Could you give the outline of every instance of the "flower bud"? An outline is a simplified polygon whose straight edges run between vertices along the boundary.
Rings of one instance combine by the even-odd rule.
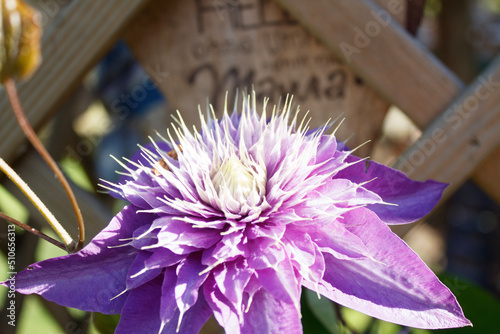
[[[19,0],[0,0],[1,3],[0,8],[1,19],[0,32],[0,82],[4,82],[10,78],[25,78],[34,72],[40,63],[41,57],[41,50],[40,46],[41,36],[41,26],[39,13],[23,2]]]

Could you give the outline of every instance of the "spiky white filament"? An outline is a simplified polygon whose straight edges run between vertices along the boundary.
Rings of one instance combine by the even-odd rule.
[[[249,96],[243,99],[239,117],[228,114],[226,105],[221,119],[216,119],[214,110],[209,107],[207,117],[201,116],[201,133],[191,132],[179,113],[175,119],[177,124],[171,131],[167,131],[167,138],[160,137],[177,155],[176,160],[170,157],[153,141],[153,149],[142,148],[142,156],[147,161],[144,166],[129,162],[130,166],[122,165],[129,174],[132,179],[137,179],[142,172],[148,173],[156,180],[158,189],[164,190],[166,195],[173,188],[178,192],[174,198],[163,194],[160,190],[155,200],[166,205],[175,211],[198,212],[202,217],[216,219],[212,222],[185,221],[198,228],[219,228],[223,224],[219,219],[226,221],[230,226],[221,231],[221,235],[240,229],[240,224],[258,223],[267,219],[268,215],[261,216],[262,211],[269,210],[268,214],[276,210],[286,201],[292,204],[301,202],[305,193],[325,182],[332,171],[331,159],[316,163],[317,148],[321,140],[325,140],[325,131],[331,124],[313,131],[309,131],[307,115],[301,120],[298,116],[298,111],[292,113],[292,98],[287,97],[281,108],[275,106],[270,117],[266,115],[267,98],[265,100],[261,116],[257,115],[255,96]],[[112,191],[123,192],[128,186],[107,182],[107,188]],[[339,162],[339,170],[347,166],[342,158],[336,158]],[[326,140],[334,142],[335,138],[331,134]],[[329,169],[329,173],[317,173],[325,168]],[[162,169],[160,162],[168,167]],[[275,143],[271,148],[267,143]],[[139,189],[139,185],[134,185],[134,189]],[[268,199],[273,199],[271,205]]]

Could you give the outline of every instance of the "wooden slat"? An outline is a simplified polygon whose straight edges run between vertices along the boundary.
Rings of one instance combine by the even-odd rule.
[[[77,224],[75,216],[70,203],[65,193],[53,174],[35,152],[31,151],[18,160],[14,166],[16,171],[53,213],[61,224],[65,227],[75,240],[77,240]],[[74,192],[84,217],[86,233],[86,243],[109,223],[112,217],[112,213],[98,198],[76,186],[71,186]],[[4,177],[4,186],[20,200],[34,217],[39,217],[43,219],[37,210],[21,192],[16,187],[11,181]]]
[[[431,121],[444,109],[464,86],[456,76],[440,63],[433,54],[426,50],[407,33],[395,20],[387,19],[386,15],[392,11],[397,15],[404,10],[403,6],[391,9],[382,9],[369,0],[359,1],[346,0],[326,1],[276,0],[316,36],[326,47],[347,64],[384,98],[400,108],[421,127],[425,127]],[[358,50],[351,54],[346,50]]]
[[[401,170],[411,177],[418,180],[434,179],[450,183],[445,192],[442,201],[450,195],[476,170],[476,175],[497,175],[484,184],[487,191],[494,196],[499,192],[494,187],[498,185],[498,170],[483,170],[484,164],[489,168],[495,165],[484,162],[479,165],[494,149],[500,142],[500,95],[497,90],[500,86],[500,57],[498,57],[492,65],[444,112],[425,131],[419,139],[406,151],[399,157],[394,167]],[[400,225],[392,229],[397,233],[404,236],[409,230],[412,225]]]
[[[19,94],[29,121],[37,129],[56,109],[64,100],[67,95],[79,84],[86,73],[100,58],[116,40],[119,36],[123,28],[148,0],[124,0],[92,1],[74,0],[62,9],[45,29],[42,46],[43,62],[41,66],[31,79],[19,85]],[[14,158],[17,150],[25,140],[14,119],[6,96],[2,90],[0,94],[0,123],[2,127],[0,134],[0,155],[8,162]]]
[[[371,86],[389,101],[399,107],[421,128],[428,126],[459,94],[465,88],[462,82],[436,59],[434,55],[425,49],[395,22],[390,22],[385,26],[379,23],[380,33],[369,37],[369,43],[362,47],[354,41],[361,36],[360,30],[366,30],[380,22],[373,13],[380,12],[381,8],[368,0],[360,1],[339,0],[333,1],[312,0],[307,2],[298,0],[276,0],[306,27],[336,55],[342,59]],[[500,167],[500,148],[497,148],[487,157],[473,176],[474,180],[495,199],[500,203],[500,178],[498,174]],[[471,169],[478,166],[479,160],[468,161],[471,166],[462,170],[461,174],[456,176],[456,183],[470,173]],[[347,47],[347,44],[358,48],[359,52],[346,57],[342,49]],[[422,166],[432,163],[428,160]],[[418,166],[415,175],[419,175]]]
[[[311,126],[316,127],[343,114],[346,119],[338,133],[339,137],[345,139],[353,135],[350,144],[356,146],[379,135],[388,104],[361,80],[346,66],[341,64],[300,25],[285,14],[279,5],[270,1],[250,0],[244,1],[173,0],[169,1],[153,1],[131,25],[124,38],[136,57],[151,74],[169,102],[170,111],[180,110],[187,124],[199,124],[197,106],[201,104],[203,110],[207,97],[214,106],[216,112],[221,112],[227,90],[230,101],[237,87],[241,90],[255,88],[259,104],[264,96],[271,98],[270,106],[289,93],[294,95],[294,102],[302,111],[310,110]],[[359,154],[368,155],[371,145],[367,144],[360,149]],[[162,73],[168,73],[168,77],[158,76]]]
[[[476,170],[478,171],[472,175],[472,179],[489,195],[498,203],[500,203],[500,179],[499,175],[500,167],[500,147],[497,147],[485,160],[480,163]]]
[[[402,9],[398,10],[398,12],[391,11],[394,12],[390,15],[402,26],[406,26],[407,16],[407,12],[409,4],[406,0],[398,0],[400,5],[401,5]],[[375,0],[378,5],[383,8],[389,12],[389,8],[392,6],[395,0]]]
[[[420,180],[433,179],[451,183],[447,190],[447,194],[452,193],[494,149],[500,142],[500,95],[497,90],[500,90],[500,58],[498,58],[478,79],[466,89],[464,93],[429,126],[425,130],[421,137],[406,151],[397,160],[395,167],[412,177]]]

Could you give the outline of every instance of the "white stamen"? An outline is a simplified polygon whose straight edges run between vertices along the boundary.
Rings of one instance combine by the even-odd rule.
[[[213,171],[212,182],[217,193],[221,197],[228,193],[234,200],[242,205],[246,203],[250,195],[255,191],[262,196],[264,191],[266,182],[266,174],[263,167],[255,163],[248,157],[239,157],[235,155],[232,155],[223,160],[221,164],[214,165],[217,169]]]
[[[252,191],[254,184],[254,177],[247,167],[242,164],[238,158],[234,157],[230,157],[224,161],[215,175],[212,180],[215,188],[219,194],[222,190],[222,187],[226,187],[235,200],[241,203],[245,201]]]

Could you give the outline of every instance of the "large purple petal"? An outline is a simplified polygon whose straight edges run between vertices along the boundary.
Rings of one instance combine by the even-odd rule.
[[[177,282],[174,290],[176,303],[180,313],[181,321],[185,312],[196,303],[199,295],[199,289],[208,276],[208,273],[201,274],[205,267],[201,262],[201,253],[197,252],[189,255],[185,260],[181,261],[177,267]],[[184,320],[185,322],[190,320]]]
[[[164,274],[161,293],[161,297],[160,318],[163,325],[169,323],[174,316],[177,309],[177,305],[175,301],[175,289],[177,278],[175,271],[175,267],[170,267],[165,269]]]
[[[274,264],[270,267],[256,270],[257,276],[263,288],[275,297],[283,301],[295,306],[300,310],[300,282],[295,275],[295,271],[290,259],[285,255],[284,259]]]
[[[208,320],[212,314],[212,311],[206,301],[201,289],[200,289],[198,298],[195,304],[186,312],[184,316],[185,320],[183,320],[177,329],[178,324],[179,310],[176,311],[176,315],[165,327],[162,332],[162,334],[178,333],[187,334],[198,334],[202,327]]]
[[[135,229],[152,220],[149,214],[137,214],[135,206],[127,206],[115,217],[105,229],[101,232],[84,248],[79,252],[57,258],[45,260],[30,266],[16,276],[16,290],[21,293],[26,294],[36,293],[41,295],[46,299],[62,305],[89,311],[95,311],[108,314],[113,313],[120,313],[128,293],[112,299],[124,290],[128,271],[137,254],[137,250],[130,246],[111,248],[107,247],[125,244],[120,239],[129,238]]]
[[[355,163],[338,172],[334,178],[345,178],[355,183],[361,183],[370,181],[363,187],[377,194],[387,203],[396,204],[396,205],[373,204],[366,206],[379,216],[381,220],[388,224],[401,224],[410,223],[422,218],[431,211],[441,198],[443,191],[447,185],[436,181],[430,180],[424,182],[414,181],[407,177],[404,173],[373,161]],[[351,155],[345,161],[350,163],[361,160],[361,159]]]
[[[293,225],[287,228],[287,232],[286,236],[291,239],[296,239],[303,238],[304,234],[309,235],[312,240],[319,248],[323,252],[331,254],[340,259],[361,259],[370,256],[369,252],[364,244],[359,238],[359,237],[350,232],[340,223],[337,220],[317,219],[318,223],[304,226]]]
[[[384,201],[375,192],[368,191],[363,187],[346,179],[332,179],[316,189],[313,196],[316,200],[312,203],[320,202],[319,199],[323,198],[324,203],[333,204],[337,206],[348,207],[382,203]]]
[[[236,260],[229,263],[224,263],[212,271],[215,280],[219,289],[229,301],[235,304],[235,308],[240,311],[242,310],[243,294],[245,287],[253,274],[253,270],[248,267],[246,261],[240,260]]]
[[[127,299],[123,308],[119,323],[114,334],[158,333],[159,333],[161,323],[160,318],[160,300],[162,281],[162,277],[157,277],[157,278],[131,291]]]
[[[240,323],[239,314],[243,314],[242,310],[237,310],[235,303],[229,301],[219,289],[213,276],[211,274],[207,279],[203,286],[203,294],[212,311],[215,318],[222,327],[224,327],[226,333],[239,334],[240,332]]]
[[[120,321],[115,333],[120,334],[152,333],[167,334],[175,333],[192,334],[198,333],[211,315],[211,311],[202,293],[195,304],[186,312],[185,317],[190,321],[184,320],[178,328],[179,310],[175,310],[175,314],[169,322],[162,328],[160,315],[162,287],[162,278],[159,276],[153,280],[131,291],[123,309]],[[176,301],[172,300],[173,304]]]
[[[221,240],[213,247],[203,251],[202,259],[202,263],[208,266],[212,266],[225,261],[229,261],[235,258],[244,254],[246,248],[244,244],[245,237],[242,233],[238,232],[233,232],[233,233],[222,236]]]
[[[302,334],[302,326],[300,318],[300,312],[295,308],[293,304],[286,303],[280,300],[275,298],[270,294],[264,290],[259,290],[254,296],[249,310],[245,315],[243,325],[241,329],[242,334],[246,333],[250,334],[257,333],[279,334],[283,333],[292,334]]]
[[[147,260],[151,258],[153,254],[149,252],[145,251],[139,251],[135,259],[131,265],[127,277],[126,282],[126,286],[127,290],[133,289],[151,280],[160,275],[162,268],[149,268],[146,266]]]
[[[157,234],[158,242],[156,246],[160,246],[165,247],[178,254],[177,250],[179,246],[189,246],[204,249],[208,248],[212,246],[221,239],[220,231],[213,229],[195,228],[191,224],[181,221],[173,219],[170,217],[161,217],[155,220],[155,225],[162,227],[159,233]]]
[[[349,230],[360,237],[365,243],[373,258],[354,261],[338,259],[329,254],[324,254],[326,268],[323,280],[319,285],[319,292],[333,301],[380,319],[408,326],[433,329],[464,326],[471,324],[465,317],[453,294],[438,279],[434,274],[413,251],[382,222],[374,213],[367,209],[362,208],[351,211],[344,216]],[[313,290],[317,290],[314,285],[304,280],[303,285]]]
[[[186,256],[176,254],[165,248],[159,248],[155,249],[153,255],[145,261],[145,267],[149,269],[169,267],[174,265],[181,261]]]
[[[283,239],[285,247],[295,268],[300,274],[304,278],[312,282],[319,282],[323,276],[325,263],[324,262],[323,256],[318,246],[312,241],[310,236],[306,233],[302,233],[302,235],[287,231],[286,238]]]

